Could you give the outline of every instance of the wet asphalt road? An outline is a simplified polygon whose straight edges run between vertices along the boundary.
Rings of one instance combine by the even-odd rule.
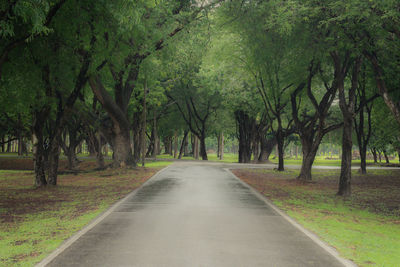
[[[340,262],[276,212],[237,179],[224,169],[224,165],[187,163],[176,163],[148,181],[145,185],[114,210],[111,214],[81,237],[53,260],[47,266],[343,266]]]

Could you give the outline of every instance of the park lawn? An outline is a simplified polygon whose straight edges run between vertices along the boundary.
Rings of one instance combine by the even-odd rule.
[[[211,161],[229,163],[238,163],[238,154],[232,153],[224,153],[224,157],[223,161],[218,158],[216,153],[208,153],[208,160]],[[341,167],[341,159],[327,159],[323,156],[317,156],[314,162],[314,166],[330,166]],[[293,158],[285,158],[284,163],[286,165],[302,165],[302,158],[299,156],[297,159]],[[162,154],[157,156],[157,159],[161,159],[172,160],[175,158],[168,154]],[[270,157],[270,163],[278,164],[278,158],[274,158],[273,153]],[[352,163],[353,166],[360,166],[360,160],[353,160]],[[375,165],[373,160],[367,160],[367,165]],[[182,160],[195,160],[190,156],[188,157],[183,157]],[[398,160],[397,158],[391,161],[391,164],[398,164]],[[387,164],[382,162],[376,166],[386,166]]]
[[[325,157],[321,156],[317,156],[315,159],[313,166],[335,166],[340,167],[341,165],[341,160],[339,159],[326,159]],[[298,156],[298,159],[292,158],[288,158],[284,160],[284,164],[291,165],[301,165],[302,163],[302,158]],[[352,165],[355,166],[360,166],[360,160],[352,160]],[[271,155],[270,160],[273,163],[278,164],[278,158],[273,158]],[[372,165],[374,164],[373,160],[367,160],[367,165]]]
[[[314,183],[303,183],[295,180],[298,170],[291,170],[280,173],[272,170],[256,169],[243,169],[232,171],[244,181],[263,194],[281,209],[309,230],[317,234],[323,240],[338,250],[341,256],[353,261],[360,266],[400,266],[400,170],[371,170],[367,176],[361,176],[355,171],[353,172],[352,197],[345,199],[335,196],[339,174],[339,170],[319,170],[313,172]]]
[[[59,181],[57,187],[48,187],[36,189],[32,186],[33,182],[33,173],[29,171],[0,171],[0,266],[32,266],[37,263],[59,246],[63,241],[70,237],[117,201],[142,184],[159,170],[172,162],[148,162],[145,169],[141,167],[125,170],[121,169],[82,173],[75,175],[59,175]]]
[[[238,154],[230,153],[224,153],[224,158],[225,159],[221,160],[218,158],[216,153],[209,153],[207,154],[209,162],[210,161],[222,162],[227,163],[237,163],[238,161]],[[175,158],[171,155],[167,154],[160,154],[162,155],[157,155],[157,159],[169,159],[171,160]],[[181,158],[184,160],[195,160],[193,157],[189,156],[187,157],[185,156]],[[198,159],[201,160],[201,157]]]

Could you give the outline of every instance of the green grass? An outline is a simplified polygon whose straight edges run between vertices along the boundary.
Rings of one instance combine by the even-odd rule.
[[[57,186],[37,189],[33,188],[33,173],[29,171],[0,171],[0,266],[32,266],[41,260],[55,249],[66,239],[82,228],[111,205],[139,186],[157,171],[172,162],[153,162],[147,164],[146,168],[108,170],[99,172],[91,172],[78,175],[59,175],[59,181]]]
[[[222,162],[229,163],[233,163],[238,162],[238,155],[236,154],[230,153],[226,153],[224,154],[224,158],[225,159],[221,160],[218,158],[216,153],[211,153],[207,154],[209,162],[210,161]],[[168,154],[162,154],[157,156],[157,159],[174,159],[174,157]],[[195,160],[192,156],[186,157],[185,156],[181,159],[186,160]],[[201,160],[201,158],[198,159]]]
[[[150,168],[159,167],[165,167],[170,165],[174,162],[170,161],[146,161],[145,163],[145,167],[152,167]],[[138,166],[141,166],[141,163],[138,163]]]
[[[241,170],[237,174],[245,181],[261,192],[280,208],[306,228],[314,232],[325,241],[337,249],[342,256],[352,260],[360,266],[400,266],[400,205],[400,171],[386,171],[375,170],[366,176],[361,176],[354,172],[353,196],[345,199],[335,196],[337,185],[335,181],[339,175],[338,171],[326,171],[318,170],[313,173],[314,183],[308,184],[300,183],[294,180],[297,170],[290,170],[283,174],[268,170]]]
[[[224,157],[223,161],[218,158],[216,153],[208,153],[208,160],[211,161],[229,163],[238,163],[238,154],[230,153],[224,153]],[[341,167],[341,159],[327,159],[323,156],[317,156],[314,163],[314,166],[334,166]],[[302,161],[301,157],[298,157],[298,159],[291,158],[287,158],[283,161],[285,165],[301,165]],[[157,155],[157,159],[174,159],[172,155],[167,154]],[[271,164],[272,163],[278,164],[278,159],[271,155],[270,160]],[[353,160],[352,163],[353,166],[360,166],[360,160]],[[372,165],[374,164],[373,160],[367,160],[367,165]],[[194,157],[183,157],[184,160],[194,160]],[[392,160],[391,163],[398,163],[398,160]]]

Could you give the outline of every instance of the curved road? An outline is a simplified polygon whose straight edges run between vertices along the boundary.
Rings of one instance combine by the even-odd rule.
[[[297,228],[252,190],[223,168],[234,166],[223,164],[208,164],[192,162],[180,162],[170,166],[152,178],[143,186],[110,211],[105,218],[88,230],[76,240],[65,245],[52,256],[44,260],[39,266],[112,266],[257,266],[344,266],[347,262],[334,256],[303,232]]]

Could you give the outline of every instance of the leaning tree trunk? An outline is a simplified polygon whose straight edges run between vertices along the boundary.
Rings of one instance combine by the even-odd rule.
[[[178,136],[177,131],[175,131],[174,136],[174,146],[173,144],[174,149],[173,156],[175,160],[178,156]]]
[[[301,139],[302,145],[302,152],[303,156],[301,168],[300,173],[297,179],[305,181],[311,181],[312,179],[312,166],[319,146],[320,140],[315,140],[316,144],[313,144],[313,140],[311,139],[303,138]]]
[[[178,159],[182,159],[183,153],[184,155],[185,144],[187,144],[187,138],[188,132],[186,129],[184,132],[184,135],[181,143]]]
[[[374,162],[376,165],[378,161],[377,155],[377,152],[375,148],[371,148],[371,152],[373,156]]]
[[[113,160],[114,158],[113,167],[125,167],[129,165],[136,165],[132,153],[130,135],[130,129],[131,125],[128,119],[128,104],[130,96],[123,98],[118,94],[118,99],[114,100],[103,85],[100,80],[99,76],[91,76],[89,79],[89,83],[92,91],[109,115],[113,123],[112,132],[112,138],[111,142],[113,146]]]
[[[389,158],[386,151],[387,150],[383,150],[383,152],[385,159],[385,160],[388,165],[390,163]]]

